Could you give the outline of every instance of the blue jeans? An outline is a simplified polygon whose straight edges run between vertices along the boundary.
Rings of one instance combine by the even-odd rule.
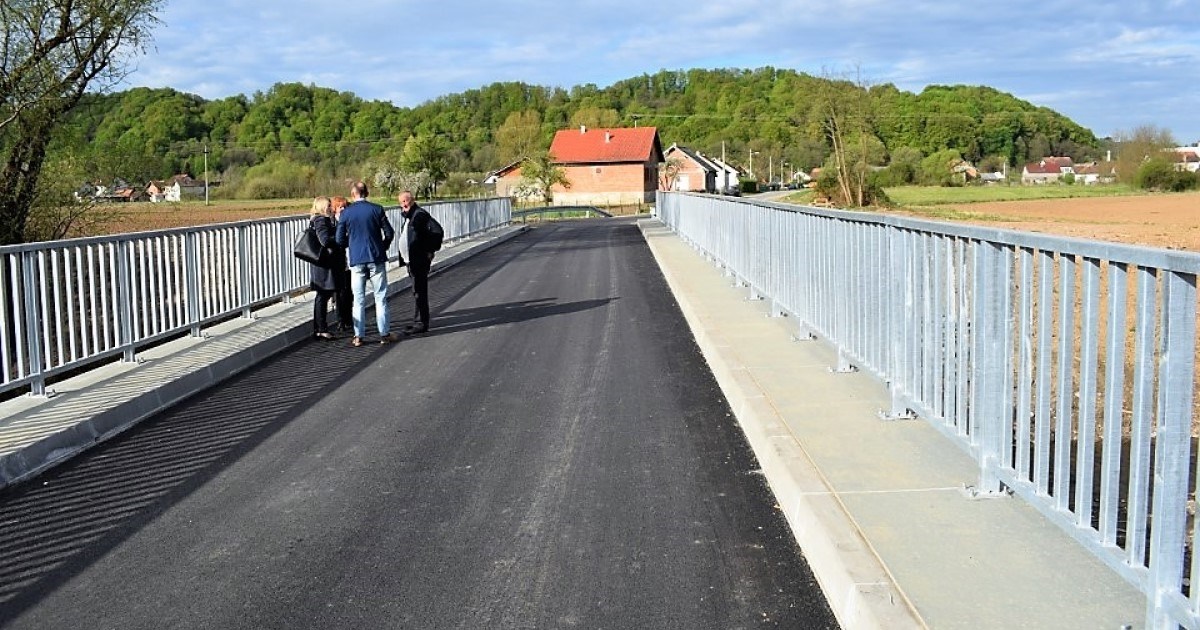
[[[367,282],[371,282],[374,292],[376,322],[380,337],[389,333],[389,321],[386,301],[388,283],[386,271],[386,263],[367,263],[351,266],[350,270],[353,295],[353,321],[354,335],[361,338],[365,337],[366,325],[366,298]]]

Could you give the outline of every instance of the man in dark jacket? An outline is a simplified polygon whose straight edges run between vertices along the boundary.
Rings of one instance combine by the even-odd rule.
[[[416,334],[427,332],[430,324],[430,318],[428,294],[428,276],[435,253],[429,238],[429,226],[430,216],[427,211],[414,202],[412,192],[406,190],[399,194],[398,200],[402,210],[402,216],[406,219],[405,228],[408,253],[408,272],[412,280],[412,291],[415,299],[413,323],[405,328],[405,333]]]
[[[368,191],[365,182],[358,181],[352,187],[350,193],[352,202],[343,211],[336,229],[336,242],[346,249],[351,275],[351,284],[354,297],[353,323],[354,329],[353,346],[361,346],[365,337],[366,295],[366,285],[369,280],[374,290],[376,322],[381,345],[396,341],[398,337],[390,333],[386,301],[388,281],[386,272],[387,252],[394,237],[394,229],[380,205],[367,201]]]

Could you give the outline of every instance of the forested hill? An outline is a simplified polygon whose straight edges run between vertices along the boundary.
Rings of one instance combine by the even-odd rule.
[[[1058,113],[985,86],[930,86],[917,95],[886,85],[862,86],[780,68],[667,71],[636,77],[603,88],[591,84],[565,88],[502,82],[438,98],[411,109],[362,99],[351,93],[295,83],[278,84],[263,92],[210,101],[171,89],[138,89],[89,97],[74,113],[55,149],[86,154],[98,177],[116,176],[141,182],[183,171],[200,172],[207,147],[210,172],[222,173],[278,161],[303,164],[327,173],[342,172],[372,163],[400,162],[415,142],[441,154],[445,173],[487,173],[537,148],[544,150],[555,130],[576,126],[657,126],[665,147],[677,142],[716,156],[724,151],[731,163],[744,164],[751,150],[802,169],[820,165],[829,152],[825,123],[831,111],[868,130],[884,159],[902,147],[928,155],[951,148],[971,160],[1015,165],[1046,155],[1068,155],[1080,160],[1095,158],[1100,145],[1093,133]]]

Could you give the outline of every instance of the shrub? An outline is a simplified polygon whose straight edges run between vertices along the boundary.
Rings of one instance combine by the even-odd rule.
[[[1168,160],[1160,158],[1153,158],[1144,162],[1138,169],[1135,176],[1135,185],[1140,188],[1157,191],[1175,191],[1188,189],[1188,179],[1194,174],[1183,172],[1176,172],[1173,163]]]
[[[818,197],[826,199],[837,207],[857,207],[857,199],[846,199],[835,173],[832,169],[823,169],[816,180],[815,190]],[[876,206],[887,207],[892,205],[890,200],[884,192],[876,172],[868,176],[863,192],[864,206]]]
[[[1175,166],[1169,161],[1156,157],[1142,163],[1134,177],[1134,185],[1149,191],[1165,191],[1172,176],[1175,172]]]
[[[250,199],[277,199],[298,196],[291,194],[291,186],[275,177],[265,176],[250,177],[242,184],[240,197]]]
[[[246,170],[239,192],[240,197],[255,199],[284,198],[292,198],[309,196],[315,193],[314,187],[316,170],[313,166],[296,163],[285,157],[279,156]]]
[[[1181,171],[1174,171],[1168,178],[1164,190],[1172,192],[1179,192],[1200,189],[1200,173]]]

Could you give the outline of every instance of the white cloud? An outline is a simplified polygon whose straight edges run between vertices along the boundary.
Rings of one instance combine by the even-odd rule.
[[[866,80],[917,92],[930,84],[986,84],[1038,104],[1054,107],[1098,132],[1125,126],[1121,112],[1163,112],[1157,124],[1200,139],[1200,123],[1190,107],[1159,107],[1189,93],[1194,103],[1200,83],[1200,0],[1159,0],[1133,5],[1115,0],[1100,0],[1083,6],[1066,0],[1019,0],[989,5],[950,4],[926,0],[898,3],[885,0],[747,0],[731,3],[651,2],[620,0],[526,0],[517,9],[469,0],[420,1],[414,0],[260,0],[251,6],[231,0],[174,0],[166,5],[156,50],[139,60],[128,85],[169,86],[210,98],[267,90],[277,82],[302,81],[406,106],[502,80],[565,87],[591,83],[601,85],[662,69],[775,66],[818,75],[860,71]],[[1133,80],[1147,80],[1151,86],[1132,91],[1123,87]]]

